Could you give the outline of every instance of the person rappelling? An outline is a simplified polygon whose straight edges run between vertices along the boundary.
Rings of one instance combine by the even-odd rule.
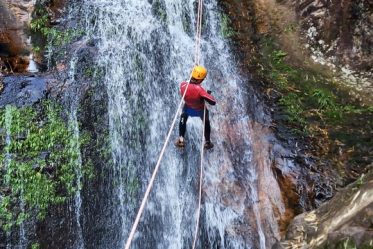
[[[180,117],[179,128],[179,137],[176,142],[176,146],[183,148],[185,145],[186,122],[187,124],[188,117],[200,117],[203,122],[205,116],[205,123],[204,130],[205,141],[204,148],[209,149],[213,148],[213,144],[210,139],[211,128],[210,123],[209,116],[209,112],[205,105],[205,101],[212,105],[216,104],[215,98],[211,95],[211,91],[206,91],[201,85],[207,75],[207,69],[200,65],[193,68],[192,75],[188,86],[188,82],[182,82],[180,85],[180,92],[182,96],[187,88],[184,99],[185,103]]]

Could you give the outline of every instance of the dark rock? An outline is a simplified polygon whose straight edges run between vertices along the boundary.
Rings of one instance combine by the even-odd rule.
[[[20,107],[26,105],[31,105],[36,102],[45,97],[46,93],[47,80],[45,77],[19,76],[8,76],[3,78],[4,89],[0,96],[0,107],[3,107],[8,104],[12,104]]]

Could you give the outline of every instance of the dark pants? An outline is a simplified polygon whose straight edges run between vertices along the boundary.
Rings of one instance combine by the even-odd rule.
[[[183,137],[185,137],[186,130],[186,126],[187,120],[189,116],[199,116],[203,123],[203,116],[204,112],[205,111],[201,110],[198,115],[190,115],[190,114],[187,109],[184,106],[183,111],[180,117],[179,128],[179,135]],[[209,113],[207,109],[204,110],[206,110],[205,125],[204,129],[205,141],[210,141],[210,137],[211,129],[209,118]]]

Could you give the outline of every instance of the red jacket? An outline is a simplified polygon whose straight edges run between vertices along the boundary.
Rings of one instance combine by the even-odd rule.
[[[209,104],[213,105],[217,104],[213,96],[207,93],[200,85],[201,84],[189,84],[186,95],[185,96],[185,103],[187,107],[197,110],[201,110],[204,109],[204,101],[206,100]],[[181,95],[183,95],[187,86],[188,82],[182,82],[180,86],[180,91]]]

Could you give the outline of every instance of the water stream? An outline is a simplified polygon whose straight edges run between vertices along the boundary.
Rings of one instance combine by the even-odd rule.
[[[83,234],[83,228],[81,222],[81,215],[82,199],[81,195],[82,177],[82,159],[80,151],[80,134],[77,116],[77,112],[79,101],[79,88],[80,86],[76,80],[75,73],[76,75],[76,66],[78,58],[74,55],[69,65],[68,84],[71,84],[70,90],[66,96],[67,102],[69,105],[69,129],[73,136],[69,144],[71,149],[76,154],[76,158],[72,158],[71,160],[75,160],[74,165],[78,165],[75,169],[76,175],[76,180],[75,184],[78,189],[77,190],[73,200],[74,211],[75,221],[75,232],[76,236],[74,244],[74,249],[81,249],[85,248]]]
[[[140,202],[157,159],[179,100],[178,89],[180,82],[187,79],[193,64],[194,39],[196,14],[196,2],[191,0],[124,1],[118,0],[90,0],[83,3],[88,33],[98,40],[98,65],[106,69],[104,82],[109,98],[108,108],[113,159],[115,167],[110,177],[116,182],[116,191],[119,201],[111,207],[119,217],[121,226],[119,231],[111,231],[120,234],[117,248],[123,248]],[[215,0],[206,0],[204,6],[204,16],[201,47],[202,55],[201,63],[210,71],[203,85],[206,89],[211,89],[219,104],[210,108],[212,125],[212,140],[216,147],[204,157],[205,176],[203,190],[203,203],[198,248],[268,248],[279,235],[272,205],[280,211],[284,210],[278,185],[271,172],[271,163],[268,158],[271,154],[268,134],[260,123],[248,114],[248,103],[255,97],[248,87],[248,80],[239,75],[227,43],[222,36],[220,24],[221,13]],[[202,130],[200,119],[189,119],[186,148],[180,151],[171,144],[168,148],[137,233],[132,248],[190,248],[193,239],[197,201],[199,153]],[[259,103],[256,116],[263,116]],[[263,137],[255,135],[259,131]],[[176,128],[173,138],[177,136]]]
[[[12,116],[12,109],[13,107],[9,105],[7,105],[5,109],[5,129],[6,133],[5,144],[5,160],[4,167],[5,165],[5,170],[8,170],[8,168],[11,162],[11,154],[9,153],[10,149],[11,140],[11,136]],[[11,239],[11,235],[9,231],[6,236],[7,238],[6,249],[10,249],[12,248]]]

